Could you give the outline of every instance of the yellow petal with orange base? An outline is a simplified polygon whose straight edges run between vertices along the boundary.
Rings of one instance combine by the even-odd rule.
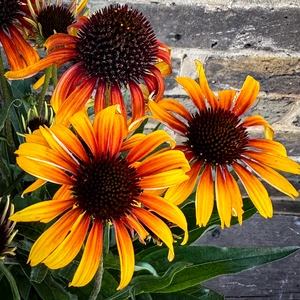
[[[81,260],[77,269],[75,273],[72,281],[68,286],[74,286],[79,287],[84,286],[90,282],[93,278],[97,271],[99,266],[102,254],[103,242],[103,227],[102,222],[96,219],[90,232],[85,246]]]
[[[258,139],[249,139],[248,141],[248,145],[251,147],[257,148],[266,152],[268,152],[272,154],[278,155],[286,157],[287,155],[287,153],[286,149],[281,143],[271,140],[256,138]]]
[[[168,259],[169,261],[173,260],[175,255],[174,253],[173,242],[173,238],[172,233],[168,226],[159,218],[154,215],[150,212],[144,209],[137,207],[136,207],[132,209],[132,214],[134,215],[153,232],[156,236],[164,242],[169,249]]]
[[[221,91],[218,91],[219,105],[219,106],[225,110],[229,111],[231,107],[234,100],[236,94],[236,90],[225,90]]]
[[[135,260],[134,252],[132,242],[127,230],[125,226],[121,221],[117,220],[113,220],[116,236],[116,241],[119,254],[120,262],[121,276],[120,283],[118,287],[118,291],[119,290],[123,289],[131,280],[134,272]]]
[[[166,192],[164,198],[176,205],[180,205],[182,203],[190,196],[194,189],[196,184],[197,179],[199,175],[202,164],[200,161],[196,161],[191,167],[190,171],[187,172],[186,175],[189,176],[189,179],[179,184],[169,188]]]
[[[18,222],[35,222],[39,221],[45,223],[49,222],[63,212],[70,208],[75,204],[77,200],[71,199],[64,200],[57,200],[54,202],[53,200],[43,201],[32,205],[22,210],[17,212],[10,217],[11,220]]]
[[[196,198],[195,203],[196,209],[196,224],[200,226],[206,226],[211,216],[213,210],[214,204],[214,184],[212,174],[211,166],[208,164],[206,164],[204,169],[202,172],[196,191]]]
[[[266,218],[271,218],[273,215],[273,208],[272,203],[266,189],[260,181],[250,172],[246,168],[242,166],[237,163],[233,163],[232,166],[234,170],[240,179],[242,183],[245,188],[248,195],[260,214]]]
[[[274,136],[274,131],[269,123],[262,117],[258,115],[254,115],[254,116],[247,117],[242,123],[242,126],[246,127],[259,126],[263,126],[264,128],[265,137],[268,139],[272,140]]]
[[[53,252],[42,262],[51,269],[56,269],[61,268],[67,265],[72,262],[72,261],[76,256],[79,252],[82,246],[88,231],[89,226],[90,222],[90,217],[87,213],[82,213],[77,219],[71,228],[67,236]]]
[[[81,213],[81,208],[75,208],[65,214],[49,228],[41,235],[33,245],[30,252],[28,260],[32,267],[40,263],[51,253],[56,249],[65,238],[69,232],[74,223]]]
[[[185,217],[181,210],[175,205],[169,201],[165,200],[161,197],[144,193],[139,197],[139,201],[148,208],[158,214],[165,219],[171,222],[181,228],[184,232],[184,238],[181,244],[183,245],[187,243],[188,237],[188,233],[187,222]]]

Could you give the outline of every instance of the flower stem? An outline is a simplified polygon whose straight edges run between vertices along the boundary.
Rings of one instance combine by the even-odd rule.
[[[52,81],[54,89],[55,89],[56,85],[57,86],[58,81],[57,72],[57,68],[55,63],[53,66],[52,64]]]
[[[52,66],[51,66],[47,68],[45,74],[45,79],[44,81],[42,90],[40,95],[37,101],[37,110],[39,115],[41,114],[46,93],[50,82],[50,78],[52,70]]]
[[[21,300],[21,299],[16,282],[13,276],[10,272],[5,266],[3,262],[4,261],[0,261],[0,270],[5,276],[9,283],[12,290],[13,298],[13,300]]]
[[[103,264],[103,251],[101,257],[99,267],[95,276],[95,284],[93,289],[89,298],[89,300],[96,300],[99,293],[100,293],[101,289],[103,275],[104,271]]]

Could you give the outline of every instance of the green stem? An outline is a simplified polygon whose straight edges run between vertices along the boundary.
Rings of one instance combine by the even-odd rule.
[[[56,88],[58,82],[57,71],[56,65],[55,63],[52,67],[52,81],[54,89]]]
[[[0,50],[0,81],[3,97],[4,105],[8,105],[9,104],[10,96],[7,84],[7,81],[4,75],[5,71],[4,69],[2,56]]]
[[[104,271],[103,262],[103,251],[101,257],[99,267],[95,276],[95,282],[94,287],[89,298],[89,300],[96,300],[101,290],[102,280]]]
[[[13,300],[21,300],[21,299],[16,282],[13,276],[5,266],[3,262],[4,261],[0,261],[0,270],[5,276],[9,283],[12,290],[13,298]]]
[[[3,161],[2,157],[0,157],[0,173],[3,178],[4,178],[7,188],[9,185],[9,177],[7,176],[8,172],[7,168]]]
[[[41,93],[37,101],[37,110],[39,115],[41,114],[43,106],[44,100],[45,102],[45,97],[47,90],[49,86],[52,69],[52,66],[51,66],[47,68],[45,74],[45,78],[42,89]]]

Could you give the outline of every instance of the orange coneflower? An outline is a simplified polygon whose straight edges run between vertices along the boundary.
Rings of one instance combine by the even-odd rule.
[[[172,232],[160,217],[182,228],[185,232],[184,244],[187,239],[187,225],[184,215],[177,206],[157,195],[153,190],[162,190],[185,180],[189,177],[185,173],[190,167],[182,152],[177,150],[168,149],[150,154],[155,149],[163,143],[169,141],[175,143],[164,131],[155,131],[147,136],[142,134],[134,135],[124,142],[127,132],[125,120],[116,106],[111,106],[101,111],[96,115],[92,124],[85,112],[77,112],[70,120],[73,130],[61,124],[56,124],[49,128],[40,127],[40,131],[29,135],[26,143],[22,144],[16,152],[18,165],[27,172],[43,180],[53,182],[62,185],[52,200],[41,202],[14,214],[11,219],[18,222],[28,222],[35,221],[48,222],[59,216],[58,220],[40,236],[31,249],[29,260],[32,266],[43,263],[52,269],[64,267],[72,261],[79,252],[86,237],[85,249],[79,266],[70,285],[77,286],[85,286],[93,277],[98,267],[102,251],[103,227],[108,223],[112,224],[115,230],[121,266],[121,278],[119,289],[125,287],[131,279],[134,271],[134,250],[129,232],[137,232],[141,243],[150,234],[159,238],[169,249],[169,261],[174,257]]]
[[[183,202],[190,194],[196,185],[196,218],[198,226],[205,226],[209,220],[212,213],[215,198],[222,225],[230,226],[231,216],[237,216],[240,223],[242,222],[242,196],[234,176],[239,178],[250,198],[263,217],[272,217],[273,213],[272,203],[264,186],[254,174],[260,177],[275,188],[293,198],[298,196],[298,192],[284,177],[273,169],[296,174],[300,174],[300,166],[288,157],[284,146],[273,140],[273,131],[267,121],[257,115],[241,118],[254,102],[259,92],[259,83],[248,75],[238,97],[235,90],[218,91],[218,99],[209,88],[202,64],[196,60],[196,66],[199,76],[200,84],[190,78],[179,77],[175,80],[184,87],[197,109],[195,113],[188,112],[184,106],[171,99],[163,99],[157,102],[149,101],[149,107],[155,117],[178,132],[182,136],[186,138],[184,144],[178,146],[185,154],[191,165],[191,169],[189,173],[190,179],[179,185],[171,188],[167,191],[165,197],[177,205]],[[253,126],[264,126],[267,138],[250,138],[247,128]]]
[[[170,51],[167,46],[158,41],[150,24],[143,14],[125,5],[112,5],[99,10],[88,17],[80,16],[74,25],[69,26],[69,34],[55,34],[48,39],[45,44],[49,55],[34,65],[19,72],[7,72],[5,76],[11,79],[20,79],[30,76],[55,63],[58,67],[67,62],[74,63],[62,76],[52,96],[51,103],[56,114],[56,123],[67,123],[69,118],[77,111],[81,110],[95,90],[95,104],[94,108],[96,113],[108,105],[120,104],[122,115],[126,116],[126,106],[124,102],[122,89],[126,87],[130,90],[132,105],[132,122],[144,116],[145,106],[143,93],[139,83],[146,84],[149,93],[155,93],[158,98],[162,96],[164,89],[163,76],[169,75],[171,71]]]
[[[36,1],[32,4],[32,0],[28,0],[28,5],[30,12],[30,18],[25,18],[32,26],[32,31],[29,38],[34,40],[38,47],[43,47],[45,42],[48,38],[54,34],[59,33],[67,33],[67,27],[75,23],[78,16],[84,9],[87,3],[87,0],[81,0],[78,4],[78,0],[71,0],[68,6],[63,5],[63,0],[57,0],[53,3],[49,1],[43,0]]]
[[[2,45],[8,61],[11,71],[17,71],[25,68],[35,63],[40,59],[37,53],[33,48],[24,38],[22,34],[22,29],[26,26],[24,18],[28,12],[27,7],[25,4],[26,0],[5,0],[0,2],[0,42]]]

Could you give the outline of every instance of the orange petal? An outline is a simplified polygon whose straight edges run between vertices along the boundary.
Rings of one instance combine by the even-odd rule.
[[[75,223],[72,226],[67,236],[59,245],[43,262],[45,265],[51,269],[56,269],[61,268],[69,264],[76,256],[79,252],[83,244],[85,238],[87,234],[90,222],[90,217],[87,213],[82,213],[77,219]]]
[[[123,142],[122,146],[120,151],[124,152],[128,151],[135,146],[139,144],[140,144],[141,140],[146,137],[146,134],[141,133],[137,133],[133,135],[129,138],[129,139]]]
[[[232,163],[232,167],[240,179],[248,194],[251,200],[261,215],[266,218],[270,217],[269,218],[273,216],[273,208],[272,203],[266,190],[262,183],[250,172],[246,168],[242,166],[237,163]]]
[[[46,163],[42,163],[37,161],[33,161],[33,160],[26,157],[21,156],[16,158],[17,164],[24,170],[28,173],[43,180],[50,181],[54,183],[71,185],[75,183],[74,182],[73,179],[69,176],[62,170],[56,167]]]
[[[170,150],[162,153],[156,154],[149,157],[142,161],[137,168],[138,173],[140,178],[141,177],[147,176],[161,172],[167,171],[173,169],[180,168],[185,171],[189,171],[190,167],[184,155],[181,151],[175,150]]]
[[[206,110],[206,103],[205,96],[200,87],[194,79],[183,77],[178,77],[174,79],[182,86],[189,96],[195,105],[199,110]]]
[[[35,180],[35,182],[25,189],[22,194],[22,197],[26,194],[28,193],[36,190],[47,182],[48,181],[44,180],[38,178],[38,179]]]
[[[187,129],[185,124],[171,113],[167,111],[167,110],[160,106],[160,104],[163,100],[159,102],[159,104],[158,104],[151,100],[149,100],[148,105],[148,107],[155,119],[156,119],[172,129],[177,132],[184,135],[186,133]]]
[[[299,195],[297,191],[287,179],[286,179],[280,174],[271,168],[258,162],[255,162],[247,159],[243,159],[244,162],[259,176],[275,188],[283,193],[284,193],[293,199]]]
[[[244,114],[252,105],[255,101],[257,97],[259,92],[260,86],[259,82],[257,81],[252,77],[248,75],[237,98],[235,102],[233,107],[232,112],[238,116],[240,116]]]
[[[158,214],[165,219],[171,222],[181,228],[185,233],[184,239],[183,240],[181,244],[183,245],[187,242],[188,238],[188,231],[186,218],[182,212],[177,206],[161,197],[144,193],[137,199],[141,202],[141,203],[154,212]]]
[[[216,201],[217,207],[220,218],[221,224],[222,229],[224,229],[224,225],[228,227],[230,227],[231,218],[232,210],[231,212],[232,207],[231,198],[229,193],[228,190],[224,175],[221,170],[220,166],[216,166],[216,177],[215,181]]]
[[[263,126],[266,138],[272,140],[274,136],[274,132],[270,124],[262,117],[258,115],[256,115],[248,117],[243,121],[242,126],[246,127],[259,126]]]
[[[214,108],[219,106],[219,104],[218,100],[214,94],[209,87],[205,74],[203,66],[200,61],[196,60],[195,59],[196,68],[198,75],[199,79],[200,87],[208,102],[211,107]]]
[[[83,140],[89,148],[94,156],[96,156],[98,152],[98,146],[95,132],[90,120],[86,112],[81,111],[76,113],[70,118],[70,121],[76,132]],[[86,152],[81,144],[81,146],[83,151],[85,154]]]
[[[214,204],[214,184],[213,180],[211,167],[210,164],[206,164],[199,181],[196,192],[196,223],[200,226],[206,226],[211,216],[213,210]]]
[[[196,161],[191,167],[190,171],[185,174],[190,177],[189,178],[189,179],[179,184],[169,188],[166,192],[164,198],[176,205],[179,205],[187,199],[193,191],[195,187],[197,179],[199,175],[202,164],[200,161]]]
[[[73,186],[66,185],[62,185],[56,192],[53,196],[52,200],[69,199],[73,197],[72,195],[72,191],[69,189]]]
[[[172,233],[168,226],[159,218],[154,215],[150,212],[144,209],[137,207],[136,207],[132,209],[132,213],[148,228],[160,239],[164,242],[169,249],[168,259],[169,261],[173,260],[175,255],[174,253],[173,242],[173,238]]]
[[[79,216],[81,212],[81,208],[75,208],[65,214],[49,228],[41,235],[33,245],[30,252],[28,260],[33,267],[43,261],[66,237],[74,223]]]
[[[113,220],[116,235],[116,239],[119,255],[120,260],[121,276],[120,283],[118,289],[119,290],[124,288],[130,282],[133,275],[134,271],[135,260],[134,251],[131,239],[124,224],[118,220]]]
[[[156,63],[155,66],[160,72],[162,76],[162,77],[166,77],[171,75],[172,73],[172,69],[170,65],[163,61]]]
[[[256,139],[252,139],[248,140],[248,145],[251,147],[262,150],[263,151],[268,152],[272,154],[283,156],[287,157],[287,153],[285,148],[281,143],[271,140],[270,140],[258,138]]]
[[[77,269],[75,273],[72,281],[68,286],[75,286],[79,287],[84,286],[90,282],[94,276],[99,266],[100,261],[102,254],[103,233],[103,229],[102,222],[96,219],[95,220],[93,226],[89,234],[84,250],[81,260]]]
[[[32,205],[22,210],[17,212],[10,217],[11,220],[18,222],[35,222],[40,221],[46,223],[50,222],[53,219],[69,208],[70,208],[75,204],[77,200],[73,199],[67,199],[65,200],[57,200],[54,202],[53,200],[43,201]]]
[[[150,94],[154,92],[154,100],[162,98],[165,91],[165,86],[164,81],[162,75],[160,71],[156,66],[151,66],[153,67],[149,67],[149,72],[153,74],[156,82],[155,86],[155,90],[149,91]]]
[[[96,90],[95,96],[94,113],[96,114],[100,111],[106,107],[106,91],[107,91],[106,87],[106,83],[102,82],[98,82],[98,86]]]
[[[115,106],[110,106],[99,112],[95,117],[94,121],[93,126],[98,144],[98,154],[104,153],[105,154],[110,153],[111,157],[116,154],[120,151],[124,137],[127,135],[127,130],[124,119],[122,115],[118,105],[113,105]]]
[[[230,110],[231,107],[235,97],[236,93],[236,91],[234,90],[224,90],[222,91],[218,91],[219,105],[219,106],[225,110]]]
[[[139,235],[139,239],[142,243],[146,244],[144,240],[149,234],[146,230],[135,217],[136,216],[131,215],[127,215],[127,216],[121,219],[121,221],[125,224],[130,228],[134,229],[138,234]]]
[[[139,86],[139,85],[133,82],[129,82],[129,84],[128,84],[130,92],[132,105],[132,122],[139,119],[144,116],[145,112],[145,106],[144,97],[142,91]]]
[[[272,154],[264,152],[246,151],[244,151],[243,155],[251,158],[272,168],[274,168],[281,171],[288,172],[294,174],[300,174],[300,165],[291,159],[287,157]]]
[[[119,105],[119,109],[121,110],[122,114],[126,120],[127,113],[126,112],[126,107],[124,101],[123,95],[118,85],[112,85],[110,88],[110,100],[109,105]]]
[[[175,146],[175,142],[165,131],[161,130],[157,130],[152,132],[143,138],[140,143],[133,147],[129,152],[126,158],[128,162],[134,162],[138,161],[142,159],[162,144],[166,142],[170,142],[171,146],[173,147]]]

